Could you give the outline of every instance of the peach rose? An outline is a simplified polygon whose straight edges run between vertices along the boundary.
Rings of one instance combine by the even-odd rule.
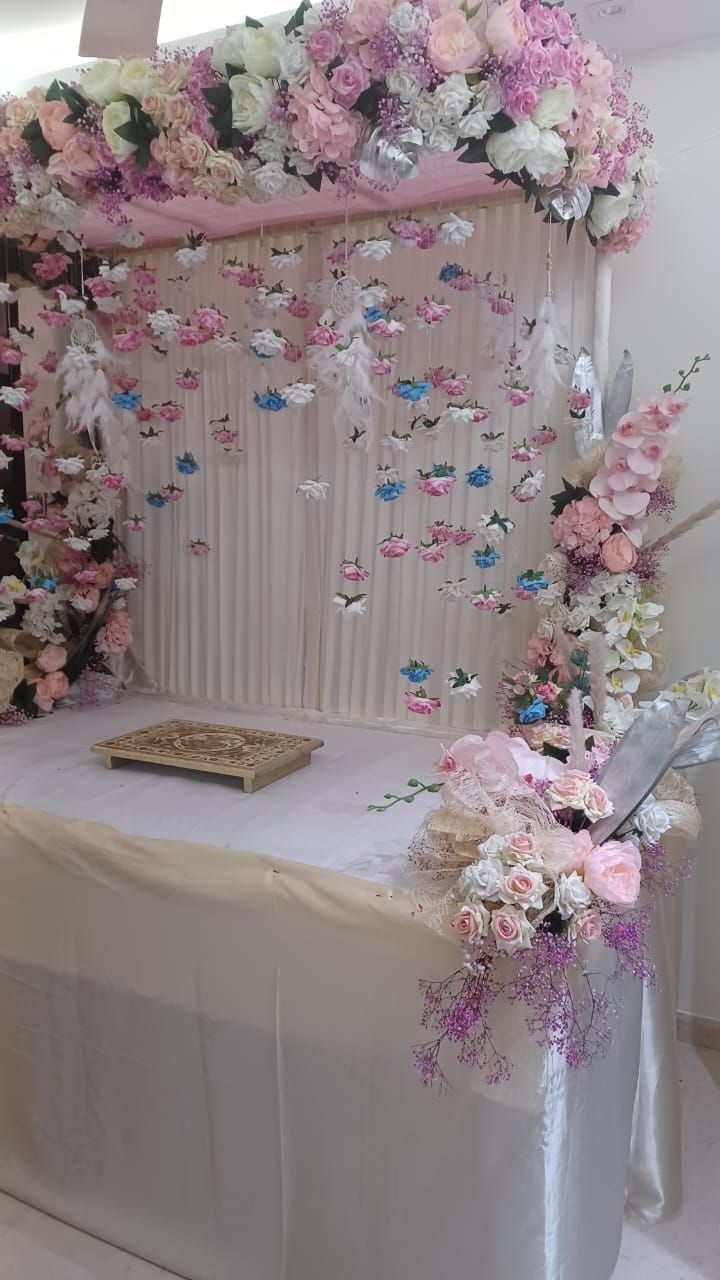
[[[64,146],[75,133],[75,126],[67,120],[70,109],[63,100],[43,102],[38,110],[38,119],[44,139],[54,150],[62,150]]]
[[[520,0],[505,0],[491,12],[485,27],[485,38],[492,52],[500,57],[520,49],[527,41],[529,36]]]
[[[51,644],[47,644],[39,652],[36,659],[36,664],[41,671],[46,674],[54,673],[60,671],[65,665],[68,657],[66,648],[61,645]]]
[[[604,566],[611,572],[616,573],[627,572],[633,569],[637,561],[638,555],[636,548],[625,533],[620,531],[610,535],[602,545],[600,551],[600,558]]]
[[[479,903],[476,907],[464,906],[457,912],[452,921],[452,926],[462,941],[470,943],[477,942],[483,935],[486,929],[489,918],[489,914],[483,906]]]
[[[95,585],[102,589],[110,585],[115,576],[115,572],[114,567],[111,561],[105,561],[97,565],[91,561],[91,566],[95,571],[95,577],[94,579]]]
[[[588,788],[585,799],[584,810],[587,816],[594,822],[610,815],[613,811],[613,805],[604,789],[593,782]]]
[[[521,831],[510,834],[507,839],[507,843],[516,855],[523,857],[531,855],[535,852],[536,844],[534,837],[532,834]]]
[[[491,921],[491,928],[498,949],[510,954],[530,946],[533,931],[523,911],[517,908],[509,907],[493,911]]]
[[[526,908],[539,908],[542,903],[542,899],[545,886],[542,877],[539,873],[529,871],[522,867],[513,871],[503,879],[503,884],[499,895],[503,901],[515,903]]]
[[[442,73],[465,72],[477,69],[485,54],[486,48],[468,21],[464,13],[456,11],[443,14],[432,22],[428,44],[428,52],[435,68]]]
[[[47,711],[51,710],[54,702],[65,696],[69,689],[69,684],[66,676],[60,670],[48,674],[37,681],[35,686],[34,701],[41,709]]]
[[[601,937],[602,929],[601,918],[598,911],[591,909],[578,916],[575,925],[575,936],[580,940],[587,943],[595,941]]]
[[[546,800],[553,809],[571,808],[578,810],[584,810],[586,797],[590,780],[589,775],[579,770],[568,769],[560,777],[553,781],[546,794]]]
[[[599,846],[595,846],[585,858],[583,871],[585,883],[597,897],[620,906],[631,906],[636,902],[640,889],[640,879],[641,857],[639,851],[631,841],[610,840]]]

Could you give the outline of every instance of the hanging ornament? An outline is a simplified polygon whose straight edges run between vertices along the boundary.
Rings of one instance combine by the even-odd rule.
[[[361,137],[357,159],[360,172],[372,182],[385,187],[395,186],[398,182],[414,178],[418,174],[420,151],[423,140],[421,131],[411,127],[397,129],[391,138],[380,128],[367,125]]]
[[[598,376],[590,353],[583,347],[580,351],[573,371],[572,386],[576,392],[589,394],[590,402],[580,416],[574,417],[575,444],[578,455],[582,458],[587,457],[597,442],[605,437],[603,417],[602,395]]]
[[[572,188],[560,185],[546,190],[539,198],[541,206],[546,208],[554,219],[565,222],[584,217],[590,205],[591,195],[590,189],[584,184],[580,184],[576,187]]]
[[[556,388],[567,386],[567,375],[558,359],[558,354],[568,347],[569,340],[564,332],[553,296],[552,280],[551,227],[546,258],[546,292],[533,328],[523,362],[526,377],[541,398],[549,402]]]

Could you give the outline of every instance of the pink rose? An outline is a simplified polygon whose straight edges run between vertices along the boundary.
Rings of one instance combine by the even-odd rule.
[[[576,936],[579,940],[588,943],[598,940],[601,936],[602,932],[602,927],[601,918],[599,912],[594,909],[590,909],[577,917],[575,926]]]
[[[407,554],[410,549],[410,544],[408,540],[399,536],[391,535],[380,544],[379,550],[381,555],[385,558],[399,558]]]
[[[428,546],[421,543],[417,548],[420,557],[424,562],[433,563],[438,563],[444,560],[445,553],[443,547],[436,543],[432,543]]]
[[[61,645],[51,644],[47,644],[39,652],[36,659],[36,664],[43,673],[50,674],[61,670],[66,664],[68,655],[65,647]]]
[[[338,100],[346,106],[351,108],[360,95],[370,85],[370,76],[368,70],[357,57],[350,55],[345,61],[334,69],[330,82]]]
[[[504,0],[501,4],[491,11],[485,27],[485,39],[492,53],[501,56],[513,53],[523,46],[528,41],[528,31],[520,0]]]
[[[469,388],[471,379],[469,375],[460,375],[451,377],[444,378],[439,385],[441,390],[449,397],[456,397],[464,395]]]
[[[133,268],[133,274],[136,284],[140,286],[145,286],[154,287],[156,280],[156,270],[142,266],[137,266]]]
[[[296,344],[288,343],[283,351],[283,359],[291,363],[295,363],[301,360],[303,353],[301,347]]]
[[[310,305],[307,299],[303,298],[294,298],[288,305],[288,313],[295,318],[308,318],[310,311]]]
[[[169,423],[174,423],[178,421],[182,418],[183,412],[179,405],[172,403],[160,405],[157,411],[160,418]]]
[[[495,793],[516,790],[520,776],[517,763],[511,749],[511,738],[499,731],[491,731],[484,739],[478,735],[466,735],[455,742],[450,748],[450,754],[457,768],[475,774],[488,792]]]
[[[118,351],[125,352],[130,352],[138,350],[142,343],[142,336],[139,330],[135,329],[131,329],[126,331],[121,331],[115,334],[113,338],[113,344]]]
[[[541,3],[533,3],[525,12],[525,21],[528,32],[533,36],[542,39],[551,37],[554,32],[554,27],[551,7]]]
[[[223,332],[227,318],[215,308],[211,307],[202,306],[194,308],[193,313],[196,322],[200,329],[208,330],[212,335]]]
[[[452,923],[453,928],[463,942],[472,943],[480,938],[484,930],[484,921],[481,915],[469,906],[463,906],[453,918]]]
[[[582,392],[572,388],[569,398],[569,407],[572,412],[582,412],[591,405],[591,395],[587,392]]]
[[[306,48],[315,62],[322,66],[327,66],[336,59],[342,47],[342,42],[339,34],[334,28],[319,28],[311,34],[306,44]]]
[[[313,329],[308,335],[307,341],[309,345],[324,347],[328,347],[340,341],[341,335],[339,331],[329,326],[320,325]]]
[[[615,573],[628,572],[632,570],[637,562],[638,554],[636,548],[624,532],[617,532],[609,536],[600,548],[600,557],[603,564],[610,572]]]
[[[640,891],[640,879],[641,857],[637,847],[629,841],[610,840],[601,845],[595,846],[585,859],[583,873],[586,886],[598,897],[619,906],[631,906],[636,902]]]
[[[507,842],[511,849],[518,855],[522,857],[529,856],[535,852],[536,844],[533,834],[521,831],[512,833],[508,837]]]
[[[504,877],[500,894],[504,900],[509,900],[527,908],[539,906],[544,888],[541,876],[536,872],[531,872],[524,868],[517,868]]]
[[[198,327],[186,324],[178,326],[177,334],[177,338],[179,345],[187,347],[194,347],[203,344],[205,340],[202,330]]]
[[[574,33],[573,21],[567,10],[561,5],[557,5],[552,8],[552,14],[555,31],[556,36],[561,43],[567,44],[572,40]]]
[[[123,475],[118,473],[108,473],[102,477],[101,483],[104,488],[112,492],[119,492],[123,490],[125,486],[125,480]]]
[[[583,811],[590,782],[589,774],[579,770],[569,769],[553,781],[545,796],[547,802],[552,809],[563,809],[568,808]]]
[[[454,758],[450,752],[444,748],[442,748],[441,754],[435,762],[433,766],[433,771],[437,774],[449,774],[455,771],[457,766]]]
[[[493,911],[491,919],[491,928],[498,949],[512,954],[521,949],[529,947],[532,935],[532,929],[523,911],[517,908],[509,907]]]
[[[432,476],[424,478],[419,482],[418,487],[420,491],[430,496],[446,496],[456,481],[455,475],[449,475],[447,476]]]
[[[404,693],[407,710],[416,714],[427,715],[440,708],[441,704],[440,699],[429,697],[421,697],[409,690]]]
[[[175,379],[176,385],[183,389],[190,390],[198,389],[200,385],[199,379],[195,375],[181,374]]]
[[[75,131],[65,143],[62,150],[62,160],[68,173],[72,177],[85,177],[90,176],[97,172],[100,166],[100,161],[97,144],[94,138],[81,131]]]
[[[428,53],[436,69],[441,73],[468,72],[478,68],[487,50],[485,42],[480,40],[463,12],[457,10],[441,15],[432,22],[428,44]]]
[[[56,151],[62,150],[64,146],[75,133],[75,126],[68,121],[70,110],[67,104],[62,100],[43,102],[38,109],[37,116],[42,134],[46,142]]]
[[[133,627],[132,620],[125,609],[111,609],[107,614],[105,625],[99,629],[96,640],[96,650],[101,654],[124,653],[132,642],[133,634]]]
[[[100,276],[87,278],[85,282],[86,288],[93,298],[104,297],[108,297],[115,293],[115,285],[111,280],[105,277]]]
[[[53,671],[37,680],[35,686],[34,701],[43,711],[51,711],[53,706],[54,702],[66,696],[69,690],[69,683],[67,677],[60,671]]]
[[[505,400],[513,407],[518,407],[523,405],[533,398],[534,394],[534,390],[519,388],[507,388]]]
[[[455,546],[463,546],[468,544],[474,540],[475,536],[475,532],[461,527],[452,532],[452,536],[450,540]]]
[[[340,572],[344,580],[352,582],[364,582],[369,576],[368,571],[355,562],[342,561],[340,565]]]
[[[33,264],[33,272],[40,279],[47,283],[51,282],[59,278],[72,263],[71,257],[64,253],[53,253],[43,252],[38,261]],[[70,291],[66,289],[66,293]]]

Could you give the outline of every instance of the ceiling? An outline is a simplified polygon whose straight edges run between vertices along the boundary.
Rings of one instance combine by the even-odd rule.
[[[569,5],[577,14],[584,34],[605,44],[612,52],[631,57],[654,48],[720,36],[720,4],[715,0],[589,0],[576,0]],[[85,0],[3,0],[0,24],[0,90],[19,90],[45,78],[50,73],[75,66]],[[177,41],[222,29],[227,23],[242,21],[247,11],[262,19],[284,6],[276,0],[201,0],[164,0],[160,29],[160,42]],[[615,16],[603,17],[601,11],[620,7],[623,11]],[[111,4],[120,4],[123,0],[106,0]]]

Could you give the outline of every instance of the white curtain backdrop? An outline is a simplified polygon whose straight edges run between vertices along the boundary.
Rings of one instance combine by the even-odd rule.
[[[144,405],[175,398],[184,404],[184,419],[166,427],[159,446],[142,446],[134,416],[123,414],[125,449],[133,485],[129,506],[147,518],[145,534],[128,534],[128,543],[151,567],[143,588],[136,593],[137,653],[152,684],[177,698],[245,708],[273,708],[358,722],[418,726],[418,717],[406,712],[399,668],[415,657],[435,668],[426,688],[444,702],[428,727],[486,727],[496,723],[495,686],[503,668],[521,655],[535,615],[531,603],[520,603],[504,617],[476,611],[467,601],[447,602],[437,592],[444,580],[464,576],[471,591],[486,584],[510,592],[517,573],[534,566],[549,542],[549,499],[573,450],[563,393],[552,408],[535,402],[510,410],[496,388],[503,368],[491,367],[481,349],[499,322],[479,296],[455,292],[438,281],[438,269],[449,259],[481,275],[491,271],[517,299],[508,341],[524,316],[535,317],[544,293],[548,227],[515,199],[459,211],[476,222],[475,236],[461,248],[401,249],[379,264],[353,258],[350,265],[363,283],[376,274],[407,302],[398,309],[409,325],[401,339],[380,344],[399,353],[396,374],[385,380],[370,451],[344,449],[333,423],[333,398],[274,414],[254,408],[253,391],[312,376],[305,364],[223,355],[209,348],[172,348],[166,359],[150,351],[126,359],[129,370],[139,370]],[[132,256],[158,269],[158,299],[184,316],[196,305],[215,303],[230,317],[228,327],[246,339],[254,328],[279,327],[288,339],[301,344],[306,323],[280,313],[252,315],[246,291],[217,275],[224,259],[234,256],[267,266],[271,247],[305,246],[300,268],[266,272],[266,281],[281,279],[301,296],[308,281],[328,273],[326,255],[347,230],[341,219],[336,227],[306,228],[211,245],[207,263],[182,287],[164,281],[180,274],[171,248]],[[471,395],[494,409],[486,424],[449,426],[438,439],[414,440],[406,456],[380,446],[381,434],[406,430],[416,408],[388,394],[395,377],[421,377],[431,363],[473,374]],[[580,231],[567,244],[561,227],[553,231],[554,295],[573,348],[592,344],[594,253]],[[429,523],[441,519],[471,527],[494,507],[518,524],[494,570],[482,571],[472,563],[473,545],[449,549],[444,563],[426,564],[414,550]],[[533,466],[546,471],[545,490],[534,503],[519,504],[509,494],[527,465],[510,461],[510,445],[545,422],[557,427],[559,438]],[[336,590],[347,589],[338,572],[340,559],[357,557],[369,571],[367,615],[341,617],[331,602]],[[416,471],[444,461],[456,465],[458,481],[448,498],[428,498],[416,489]],[[432,335],[414,326],[414,306],[425,295],[443,296],[454,312]],[[401,499],[386,504],[373,497],[377,464],[397,465],[408,487]],[[457,665],[479,674],[483,690],[473,703],[450,695],[445,678]],[[241,455],[225,454],[212,439],[210,421],[226,414],[240,435]],[[159,511],[144,505],[143,493],[172,481],[184,487],[184,499]],[[404,534],[414,547],[402,560],[384,560],[376,547],[391,532]],[[327,499],[316,504],[295,492],[299,483],[319,476],[332,483]],[[463,481],[466,470],[488,460],[495,478],[487,488],[473,489]],[[201,389],[183,393],[173,381],[185,364],[202,371]],[[190,449],[202,468],[195,476],[177,476],[173,459]],[[351,239],[387,233],[383,220],[349,225]],[[484,430],[505,431],[501,450],[489,456],[480,435]],[[205,538],[213,549],[204,561],[186,549],[192,538]]]

